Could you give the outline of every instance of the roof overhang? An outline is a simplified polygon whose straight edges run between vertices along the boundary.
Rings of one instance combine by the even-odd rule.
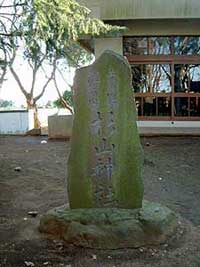
[[[92,11],[92,15],[106,21],[113,20],[120,20],[153,19],[196,19],[200,19],[200,0],[122,0],[78,0],[79,3],[86,6]]]

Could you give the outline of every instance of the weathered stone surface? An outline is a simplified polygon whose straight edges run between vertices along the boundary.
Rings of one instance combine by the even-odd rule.
[[[75,97],[75,114],[71,147],[71,151],[68,163],[68,195],[71,208],[101,208],[105,207],[138,208],[142,206],[143,190],[143,185],[141,177],[141,167],[142,163],[141,148],[136,123],[136,111],[131,89],[131,73],[129,64],[123,57],[111,51],[106,51],[102,55],[93,65],[78,70],[76,74],[74,87]]]
[[[135,248],[147,245],[155,245],[165,242],[169,236],[175,232],[177,225],[177,219],[175,215],[171,210],[156,203],[144,202],[142,209],[128,209],[110,208],[88,209],[76,209],[72,210],[62,207],[52,210],[42,217],[40,223],[40,231],[53,235],[55,238],[59,238],[63,240],[68,244],[72,244],[78,246],[101,249],[114,249],[131,247]]]

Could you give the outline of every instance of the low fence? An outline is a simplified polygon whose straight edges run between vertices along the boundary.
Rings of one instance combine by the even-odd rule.
[[[141,135],[200,135],[200,121],[138,121],[137,124]],[[33,111],[21,110],[0,110],[0,135],[21,135],[25,134],[30,130],[34,128]],[[62,110],[59,113],[58,110],[50,109],[39,109],[39,118],[42,123],[42,126],[47,128],[47,118],[48,120],[48,129],[46,133],[47,134],[49,129],[49,138],[70,138],[71,136],[73,117],[66,114],[66,110]]]
[[[13,135],[18,134],[24,134],[28,131],[33,128],[34,124],[33,116],[33,112],[32,111],[22,110],[0,110],[0,134],[9,134]]]
[[[0,135],[23,135],[34,128],[34,121],[33,110],[18,109],[12,110],[6,110],[0,109]],[[48,117],[56,114],[61,115],[66,115],[70,113],[65,109],[49,108],[39,108],[38,110],[38,114],[39,120],[41,124],[42,129],[47,128],[48,126]],[[45,134],[47,134],[46,131]]]

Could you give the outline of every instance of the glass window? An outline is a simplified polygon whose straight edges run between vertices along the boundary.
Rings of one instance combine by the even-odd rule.
[[[175,97],[175,101],[174,102],[175,106],[174,111],[175,116],[180,116],[182,117],[187,116],[189,115],[188,110],[188,106],[189,108],[188,104],[189,100],[188,102],[188,97]]]
[[[189,89],[189,65],[187,64],[175,64],[174,67],[174,88],[175,92],[187,92]]]
[[[193,117],[200,116],[200,97],[182,97],[176,96],[175,98],[174,105],[175,103],[174,112],[175,116],[184,117]]]
[[[200,117],[200,36],[151,36],[145,37],[133,36],[133,37],[124,37],[124,56],[133,56],[128,59],[136,63],[131,66],[132,70],[132,81],[133,89],[136,94],[136,106],[139,116],[168,116],[191,117]],[[169,94],[174,91],[177,94]]]
[[[156,97],[144,97],[143,100],[144,98],[143,103],[143,108],[144,116],[156,116]]]
[[[147,55],[147,37],[126,37],[128,38],[124,38],[124,55]]]
[[[151,92],[155,92],[153,93],[159,92],[163,92],[168,93],[166,92],[171,92],[171,80],[170,65],[166,64],[155,64],[153,65],[149,65],[149,71],[148,76]]]
[[[134,92],[138,92],[145,93],[149,92],[150,93],[159,93],[164,92],[166,93],[171,92],[171,78],[170,65],[168,64],[142,64],[140,65],[133,65],[132,68],[132,76],[133,86]]]
[[[171,53],[170,38],[168,37],[150,37],[149,40],[149,54],[158,55],[167,55]]]
[[[178,55],[196,55],[200,54],[200,37],[199,37],[177,36],[179,37],[174,37],[174,44],[175,54]]]
[[[190,83],[189,86],[190,91],[196,93],[200,93],[200,65],[190,65],[189,70]]]
[[[132,83],[134,92],[136,92],[143,93],[148,92],[148,88],[147,73],[147,65],[142,65],[143,64],[139,65],[133,65],[132,68]]]
[[[171,116],[171,96],[164,97],[146,96],[135,97],[136,109],[139,117],[140,116],[146,116],[144,117],[153,116]]]
[[[190,103],[189,110],[190,116],[196,117],[194,116],[200,116],[200,97],[191,97],[190,99]]]
[[[164,55],[169,54],[171,53],[170,44],[170,38],[168,37],[128,37],[124,38],[124,55],[149,55],[147,54],[156,55]]]
[[[171,114],[171,97],[159,97],[157,98],[158,114],[156,115],[161,116],[170,116]]]
[[[172,44],[172,40],[171,37],[153,36],[151,37],[125,37],[124,40],[124,54],[125,56],[132,55],[168,55],[172,53],[171,48]],[[200,55],[200,37],[198,36],[175,36],[174,35],[173,40],[174,51],[175,55]]]
[[[200,65],[182,64],[177,64],[175,65],[174,66],[174,77],[175,81],[174,82],[174,86],[175,92],[184,92],[186,93],[190,91],[190,92],[199,93],[200,91]]]

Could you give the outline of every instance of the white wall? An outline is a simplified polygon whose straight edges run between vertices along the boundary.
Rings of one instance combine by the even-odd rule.
[[[180,128],[178,127],[185,128],[200,128],[200,121],[154,121],[149,120],[149,121],[137,121],[138,127],[147,127],[164,128]]]
[[[200,135],[200,121],[138,121],[137,123],[140,134],[149,135],[160,135],[164,134],[175,135]]]
[[[33,115],[32,111],[20,110],[15,110],[17,111],[0,111],[0,134],[24,134],[29,130],[33,128]]]

